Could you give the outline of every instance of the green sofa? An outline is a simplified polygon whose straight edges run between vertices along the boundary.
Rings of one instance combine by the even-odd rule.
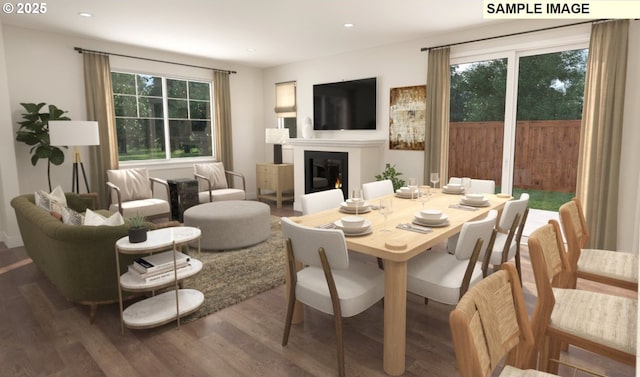
[[[22,239],[28,255],[67,300],[73,302],[90,306],[90,322],[94,321],[99,304],[119,302],[115,256],[115,241],[128,234],[129,225],[113,226],[89,226],[64,224],[48,212],[36,206],[33,194],[25,194],[12,199],[11,204],[14,209]],[[68,207],[78,212],[84,212],[88,208],[95,210],[93,198],[65,192]],[[121,255],[120,260],[121,269],[127,266],[140,255]],[[109,211],[97,210],[103,215],[110,216]],[[156,224],[148,223],[149,229],[157,228]],[[169,225],[175,225],[180,223],[173,222]],[[123,292],[126,298],[130,296]]]

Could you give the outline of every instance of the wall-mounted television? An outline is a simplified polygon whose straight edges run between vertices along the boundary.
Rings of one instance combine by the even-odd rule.
[[[313,89],[314,117],[314,130],[376,130],[376,78],[370,78],[321,84],[314,84]]]

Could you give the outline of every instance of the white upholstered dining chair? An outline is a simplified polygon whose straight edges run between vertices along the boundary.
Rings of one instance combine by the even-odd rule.
[[[342,202],[344,202],[344,195],[341,189],[336,188],[302,195],[301,199],[303,215],[309,214],[332,208],[339,208]]]
[[[473,179],[472,177],[469,191],[470,193],[485,194],[495,194],[495,180]]]
[[[451,305],[455,305],[468,289],[483,278],[483,268],[482,263],[478,263],[481,250],[491,250],[495,236],[494,228],[497,216],[497,210],[491,210],[484,219],[464,223],[460,232],[453,256],[445,248],[435,247],[430,250],[420,254],[408,261],[407,270],[407,290],[422,297]]]
[[[322,229],[303,226],[286,217],[281,217],[283,235],[286,243],[287,261],[287,300],[288,304],[282,346],[287,345],[291,328],[296,299],[306,305],[327,314],[333,315],[336,334],[338,368],[339,376],[345,376],[345,368],[342,323],[342,318],[355,316],[369,308],[382,299],[384,295],[384,272],[373,265],[350,260],[343,232],[337,229]],[[304,267],[296,272],[297,262]]]
[[[364,183],[362,186],[363,196],[364,200],[369,200],[394,193],[393,185],[392,181],[387,179],[388,180],[383,180]]]
[[[162,187],[166,190],[166,198],[169,198],[169,188],[167,182],[158,178],[150,177],[147,168],[133,168],[131,169],[107,170],[107,180],[106,184],[110,193],[111,201],[109,208],[110,212],[119,212],[124,218],[140,215],[145,217],[150,220],[158,218],[171,218],[171,210],[168,200],[160,198],[154,197],[154,186],[158,185]]]
[[[529,193],[522,193],[519,199],[514,199],[506,202],[496,226],[496,237],[490,257],[489,263],[497,268],[507,261],[513,258],[521,281],[521,271],[520,244],[525,224],[528,214]],[[479,258],[484,259],[484,252]],[[485,276],[488,271],[484,271]]]

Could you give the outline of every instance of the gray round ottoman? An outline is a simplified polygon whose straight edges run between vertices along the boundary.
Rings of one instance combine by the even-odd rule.
[[[200,228],[202,232],[201,245],[202,249],[219,250],[236,249],[260,243],[268,238],[271,230],[270,217],[270,208],[267,204],[255,201],[243,200],[232,200],[200,204],[189,208],[184,213],[184,225]]]

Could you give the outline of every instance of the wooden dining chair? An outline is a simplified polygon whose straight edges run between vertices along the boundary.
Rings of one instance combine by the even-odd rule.
[[[579,198],[574,198],[560,207],[559,212],[562,229],[567,241],[568,260],[571,267],[571,274],[566,275],[566,286],[570,288],[576,288],[577,278],[581,278],[631,290],[638,291],[638,256],[632,253],[610,250],[586,248],[589,237],[588,227]]]
[[[392,181],[387,179],[388,180],[383,180],[364,183],[362,186],[363,196],[364,200],[369,200],[383,196],[393,194],[394,190]]]
[[[559,224],[553,219],[549,223],[539,228],[530,235],[528,240],[529,252],[537,290],[537,301],[533,312],[532,321],[538,354],[538,369],[552,373],[557,373],[562,344],[572,345],[635,367],[636,357],[637,300],[614,295],[576,289],[556,288],[561,282],[562,274],[570,269]],[[530,366],[537,361],[532,358]]]
[[[504,360],[504,366],[499,376],[551,376],[550,374],[530,369],[526,370],[528,355],[533,351],[535,343],[518,274],[512,264],[505,264],[500,270],[470,288],[450,314],[449,321],[459,373],[461,377],[486,377],[494,375],[494,371],[498,369]]]
[[[529,209],[528,210],[529,193],[522,193],[519,199],[516,199],[506,202],[496,226],[497,233],[493,248],[488,263],[499,268],[502,264],[514,258],[516,268],[520,277],[520,281],[522,281],[521,274],[520,244]],[[484,253],[479,257],[484,260]],[[489,271],[484,271],[485,277]]]
[[[495,225],[497,214],[497,210],[491,210],[484,219],[464,223],[460,232],[454,254],[449,254],[445,248],[433,248],[414,257],[408,261],[407,270],[407,290],[422,297],[451,305],[455,305],[468,289],[483,278],[483,265],[477,261],[484,244],[485,249],[491,250],[495,237]]]
[[[384,297],[384,272],[372,264],[362,263],[356,260],[350,260],[343,231],[336,229],[311,228],[296,223],[284,216],[281,220],[283,235],[286,241],[288,290],[287,295],[288,304],[282,345],[286,346],[288,342],[296,300],[310,307],[333,316],[335,325],[339,377],[345,376],[345,370],[342,318],[355,316],[379,302]],[[296,263],[304,267],[297,272]]]
[[[339,208],[342,202],[344,202],[344,195],[342,190],[336,188],[302,195],[301,199],[303,216],[309,214],[332,208]]]

